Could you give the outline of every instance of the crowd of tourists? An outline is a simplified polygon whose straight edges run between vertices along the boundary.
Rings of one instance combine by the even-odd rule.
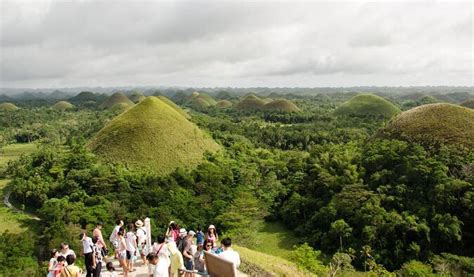
[[[204,251],[215,255],[232,263],[236,269],[240,264],[240,255],[232,249],[232,242],[230,238],[223,238],[218,246],[219,237],[214,225],[210,225],[205,232],[198,226],[196,231],[183,229],[174,221],[170,222],[165,233],[157,235],[153,243],[147,245],[147,231],[142,220],[138,220],[125,226],[123,220],[117,220],[116,225],[109,237],[109,241],[114,250],[114,255],[109,256],[109,250],[102,234],[102,223],[97,223],[90,237],[85,231],[79,235],[82,245],[81,251],[84,261],[87,277],[117,277],[117,272],[111,259],[117,259],[125,277],[129,276],[129,272],[135,271],[134,267],[137,262],[147,266],[149,275],[155,277],[179,276],[190,277],[197,275],[207,275]],[[67,243],[62,243],[59,250],[53,249],[51,253],[51,258],[48,265],[48,277],[76,277],[83,276],[82,271],[75,263],[77,258],[76,254]],[[104,263],[106,269],[101,269]]]

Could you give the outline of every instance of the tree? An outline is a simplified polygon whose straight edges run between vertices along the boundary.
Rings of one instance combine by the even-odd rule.
[[[334,221],[331,225],[330,232],[335,235],[339,238],[339,251],[342,251],[343,247],[343,238],[347,238],[351,236],[352,230],[352,228],[343,220],[345,219],[341,219]]]

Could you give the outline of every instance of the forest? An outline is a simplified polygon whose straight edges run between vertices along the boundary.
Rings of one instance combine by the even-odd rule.
[[[54,92],[54,98],[45,93],[41,97],[0,95],[0,100],[14,105],[0,109],[0,161],[9,145],[35,144],[35,150],[0,165],[0,179],[9,179],[4,191],[9,190],[12,205],[40,218],[37,222],[22,220],[29,228],[22,232],[5,231],[0,236],[0,276],[45,276],[49,250],[67,240],[74,249],[80,248],[76,237],[83,230],[91,230],[98,221],[104,222],[104,233],[109,235],[118,217],[127,222],[146,217],[151,218],[153,234],[163,233],[170,219],[189,229],[212,222],[221,234],[233,237],[237,245],[251,249],[259,244],[257,233],[262,226],[274,223],[284,227],[294,239],[287,242],[292,251],[286,259],[308,276],[468,276],[474,274],[474,113],[472,105],[473,90],[451,88],[434,93],[427,89],[380,89],[341,91],[334,89],[305,91],[269,89],[216,90],[170,89],[141,91],[125,90],[112,95],[88,91],[72,94]],[[128,130],[126,137],[107,137],[109,129],[116,131],[135,124],[146,130],[151,126],[159,126],[180,140],[198,140],[200,146],[183,150],[186,156],[202,156],[198,162],[167,164],[171,155],[179,157],[182,153],[168,152],[161,156],[169,141],[147,144],[158,133],[137,133],[138,129]],[[258,272],[273,273],[257,263],[247,268],[247,274],[259,276]],[[171,169],[165,172],[155,170],[160,166]],[[144,159],[153,159],[145,165],[137,162]],[[157,115],[151,109],[163,107]],[[148,118],[152,117],[163,117],[155,122]]]

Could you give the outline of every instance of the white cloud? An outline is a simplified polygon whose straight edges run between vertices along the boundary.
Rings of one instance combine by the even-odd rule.
[[[466,3],[333,3],[328,3],[174,2],[41,2],[34,3],[2,2],[0,21],[0,86],[16,87],[150,85],[227,86],[338,86],[363,85],[473,85],[473,21],[472,4]]]

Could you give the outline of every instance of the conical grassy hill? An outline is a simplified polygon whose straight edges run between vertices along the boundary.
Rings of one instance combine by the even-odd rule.
[[[237,104],[237,109],[246,110],[258,110],[262,109],[265,104],[265,101],[253,94],[250,94],[246,96]]]
[[[227,100],[221,100],[217,102],[216,106],[219,108],[223,109],[231,107],[233,105],[232,102],[231,102]]]
[[[203,155],[207,150],[213,152],[219,149],[218,145],[195,125],[189,121],[172,107],[156,97],[148,97],[144,100],[115,118],[92,138],[87,145],[90,149],[106,162],[121,163],[134,170],[150,170],[162,176],[170,173],[179,167],[188,168],[193,168],[202,161]]]
[[[59,111],[64,111],[70,109],[72,109],[74,106],[70,103],[66,101],[60,101],[58,102],[52,106],[53,109]]]
[[[156,97],[170,106],[186,118],[190,118],[189,114],[176,104],[173,101],[166,97],[162,95],[158,96],[154,96]]]
[[[296,112],[301,110],[292,102],[286,99],[278,99],[264,105],[263,108],[265,110],[272,111],[291,112]]]
[[[132,102],[136,103],[140,102],[146,98],[142,93],[138,92],[135,92],[131,94],[129,98]]]
[[[123,104],[132,105],[134,104],[125,94],[121,93],[114,93],[102,103],[102,106],[106,108],[110,108],[116,105],[121,103]]]
[[[187,103],[191,106],[197,108],[206,108],[211,106],[215,106],[217,103],[212,97],[204,93],[194,92],[193,92],[189,99]]]
[[[463,145],[469,148],[474,148],[474,110],[456,105],[444,103],[423,105],[404,112],[399,115],[390,121],[388,125],[377,133],[379,137],[400,139],[401,140],[417,142],[423,144],[436,144],[441,143],[451,145]]]
[[[13,111],[19,109],[18,107],[11,103],[1,103],[0,106],[0,111]]]
[[[472,109],[474,109],[474,98],[471,98],[466,100],[460,104],[461,106],[466,107]]]
[[[335,110],[335,114],[339,116],[356,117],[362,117],[383,118],[388,119],[399,113],[400,113],[400,109],[385,99],[379,96],[368,94],[360,94],[355,96]]]

